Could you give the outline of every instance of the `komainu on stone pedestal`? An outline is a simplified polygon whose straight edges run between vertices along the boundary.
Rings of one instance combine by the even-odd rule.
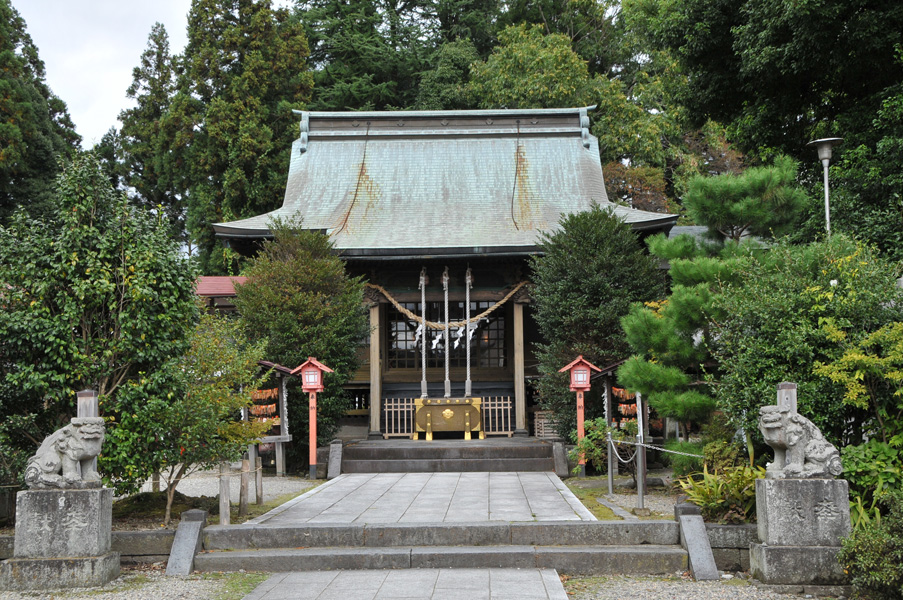
[[[842,473],[842,467],[837,449],[827,441],[815,425],[797,412],[796,384],[782,382],[778,387],[777,405],[761,407],[759,425],[766,442],[774,449],[775,460],[767,466],[766,479],[756,481],[756,494],[759,543],[750,543],[750,570],[754,578],[768,584],[785,585],[844,585],[846,577],[837,560],[841,539],[850,533],[849,497],[847,481],[834,478]]]
[[[774,450],[775,460],[767,465],[766,478],[833,478],[842,474],[842,465],[839,453],[835,447],[826,440],[818,428],[809,420],[796,412],[795,396],[792,402],[781,402],[777,405],[760,407],[759,428],[767,444]]]
[[[96,472],[95,459],[100,453],[105,434],[104,419],[94,416],[73,417],[70,424],[48,436],[26,465],[25,480],[31,489],[17,493],[15,538],[12,558],[0,562],[0,589],[25,591],[63,589],[75,587],[101,586],[118,577],[120,570],[120,554],[111,549],[112,490],[102,487],[101,476]],[[90,391],[90,396],[96,400],[96,394]],[[97,415],[96,403],[92,412]]]
[[[99,417],[72,418],[70,424],[58,430],[46,438],[34,456],[29,459],[25,473],[25,482],[31,489],[81,489],[101,487],[101,478],[94,467],[95,459],[100,453],[105,434],[104,419]]]

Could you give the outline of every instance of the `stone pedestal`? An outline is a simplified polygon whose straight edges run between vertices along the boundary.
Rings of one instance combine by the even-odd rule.
[[[0,563],[0,588],[10,590],[32,590],[100,586],[117,577],[120,569],[119,554],[111,550],[112,489],[88,489],[48,490],[42,489],[20,492],[17,496],[17,512],[13,558]]]
[[[845,576],[837,560],[841,539],[849,534],[851,528],[849,511],[848,486],[846,480],[824,479],[766,479],[756,481],[758,532],[761,543],[750,544],[750,566],[753,577],[768,584],[823,585],[839,585],[845,583]]]

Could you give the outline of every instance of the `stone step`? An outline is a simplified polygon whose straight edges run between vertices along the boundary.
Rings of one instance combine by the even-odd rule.
[[[675,521],[649,521],[632,522],[614,521],[574,521],[455,523],[408,523],[355,525],[309,524],[290,526],[208,526],[204,531],[204,549],[213,551],[313,547],[383,548],[425,546],[615,546],[619,547],[649,545],[666,546],[679,544],[679,527]]]
[[[457,458],[435,459],[380,459],[356,460],[343,457],[342,466],[342,473],[415,473],[438,472],[503,472],[518,471],[541,472],[554,471],[554,462],[552,458],[489,458],[469,459]]]
[[[513,459],[552,458],[552,445],[547,443],[526,442],[522,443],[515,442],[497,443],[476,440],[472,441],[455,440],[447,441],[397,441],[348,443],[343,450],[343,458],[353,460],[439,460]]]
[[[497,438],[482,440],[373,440],[347,444],[343,449],[342,462],[342,473],[418,472],[490,472],[523,471],[543,472],[554,470],[553,449],[552,444],[541,440],[522,438]]]
[[[686,570],[688,562],[686,551],[678,546],[645,545],[641,546],[547,546],[507,545],[503,546],[433,546],[358,548],[280,548],[257,550],[214,551],[201,553],[195,558],[195,569],[203,572],[236,571],[290,572],[295,571],[429,568],[551,568],[568,575],[653,574],[673,573]]]

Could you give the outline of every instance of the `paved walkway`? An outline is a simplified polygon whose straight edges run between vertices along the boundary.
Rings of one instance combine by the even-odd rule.
[[[264,526],[288,526],[306,523],[357,524],[394,523],[466,523],[494,521],[595,521],[594,517],[553,473],[535,472],[406,473],[344,474],[245,524]],[[549,569],[410,569],[406,570],[321,571],[274,574],[243,600],[568,600],[556,571]]]
[[[464,473],[406,473],[344,474],[256,519],[249,521],[248,525],[290,526],[305,523],[366,524],[383,523],[455,523],[498,521],[575,521],[596,519],[553,473],[535,472],[504,472],[500,473],[470,472]]]
[[[331,571],[284,573],[275,574],[246,596],[243,600],[567,600],[568,596],[556,572],[550,569],[411,569],[407,570]]]

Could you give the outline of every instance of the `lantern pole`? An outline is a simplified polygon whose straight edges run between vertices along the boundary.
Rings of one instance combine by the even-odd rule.
[[[316,479],[317,463],[317,410],[316,406],[317,398],[317,391],[309,391],[309,413],[310,435],[309,444],[310,448],[309,453],[309,478],[312,480]]]
[[[840,144],[844,140],[841,138],[824,138],[811,141],[805,146],[816,148],[819,160],[822,162],[823,168],[824,190],[824,197],[826,224],[826,233],[829,238],[831,234],[829,196],[829,167],[833,146]]]
[[[584,393],[581,389],[576,392],[577,396],[577,429],[578,445],[585,438],[584,417]],[[585,454],[581,451],[579,455],[579,477],[583,478],[586,476],[585,467]]]

